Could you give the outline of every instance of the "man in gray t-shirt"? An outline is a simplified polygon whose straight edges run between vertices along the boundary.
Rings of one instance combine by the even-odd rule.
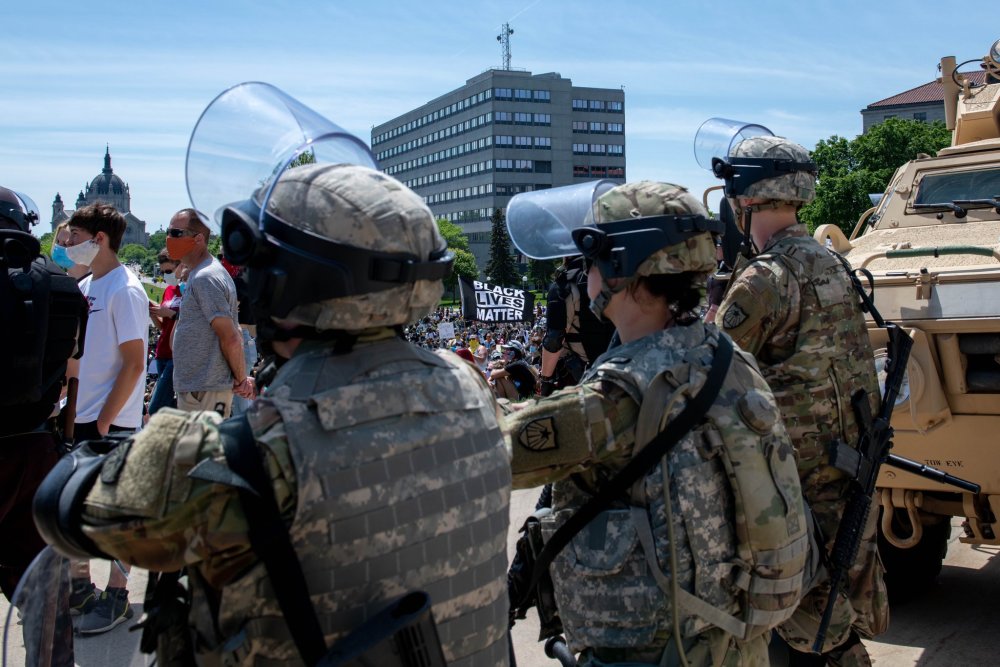
[[[171,258],[178,260],[191,269],[183,295],[183,306],[173,333],[174,367],[173,376],[178,408],[184,410],[216,410],[224,416],[229,414],[234,393],[249,398],[254,394],[253,381],[246,374],[242,338],[237,321],[237,301],[235,284],[221,263],[210,255],[207,248],[210,232],[193,209],[183,209],[174,215],[167,230],[167,251]]]

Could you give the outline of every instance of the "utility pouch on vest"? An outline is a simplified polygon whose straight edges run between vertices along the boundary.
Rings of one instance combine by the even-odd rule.
[[[732,343],[725,336],[721,336],[709,374],[702,388],[677,416],[622,468],[617,475],[604,485],[578,510],[566,519],[548,538],[542,551],[538,555],[529,590],[534,589],[543,574],[548,571],[555,558],[584,528],[605,511],[641,477],[654,467],[670,449],[693,428],[699,424],[713,404],[721,388],[732,361],[733,349]],[[624,568],[624,561],[630,556],[616,552]],[[626,532],[622,526],[622,535]]]

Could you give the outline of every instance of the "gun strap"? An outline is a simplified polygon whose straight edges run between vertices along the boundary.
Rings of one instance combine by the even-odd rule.
[[[249,537],[253,551],[264,565],[290,633],[302,658],[306,665],[316,665],[327,652],[322,631],[309,595],[304,576],[286,527],[281,518],[273,490],[247,418],[243,415],[225,421],[219,427],[219,433],[229,468],[249,484],[250,490],[241,486],[237,486],[244,511],[249,520]]]
[[[680,414],[661,431],[630,460],[615,477],[602,487],[553,534],[537,557],[529,585],[523,603],[534,590],[554,559],[573,538],[601,512],[622,496],[639,478],[653,468],[673,446],[693,428],[697,426],[714,403],[730,367],[734,353],[732,344],[727,336],[719,335],[715,356],[706,381],[695,397],[688,402]]]

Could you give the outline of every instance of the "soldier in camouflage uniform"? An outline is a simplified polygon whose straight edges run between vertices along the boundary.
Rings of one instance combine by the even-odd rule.
[[[798,600],[801,577],[790,576],[783,598],[748,624],[737,620],[742,599],[736,572],[752,558],[743,546],[748,524],[770,528],[787,542],[798,561],[787,568],[801,573],[807,532],[791,447],[772,396],[751,357],[737,350],[712,408],[620,501],[593,519],[556,557],[550,568],[558,607],[569,645],[585,665],[688,665],[767,665],[767,630],[792,612]],[[531,402],[507,406],[506,425],[512,439],[514,486],[522,489],[553,482],[553,515],[543,520],[542,529],[547,538],[674,418],[704,385],[723,333],[697,319],[706,277],[716,266],[712,227],[703,206],[681,186],[647,181],[615,187],[594,202],[593,226],[575,230],[573,238],[588,261],[588,291],[595,314],[613,321],[623,342],[598,358],[579,384]],[[774,464],[766,480],[756,477],[754,499],[763,508],[751,514],[729,484],[721,448],[769,453]],[[647,229],[640,244],[625,249],[632,268],[616,272],[614,253],[628,232]],[[786,564],[774,564],[776,577]],[[585,242],[577,233],[591,234]]]
[[[848,479],[829,463],[828,448],[839,441],[854,446],[859,435],[850,400],[855,391],[866,390],[873,414],[878,411],[879,389],[872,352],[859,299],[841,262],[812,238],[797,218],[797,210],[815,196],[815,170],[805,149],[783,138],[770,136],[747,139],[736,145],[728,161],[738,166],[741,159],[772,160],[792,167],[753,183],[736,197],[727,194],[745,233],[761,253],[749,260],[739,260],[715,322],[745,350],[754,354],[776,398],[795,450],[804,493],[831,550],[844,508]],[[795,616],[776,630],[791,648],[792,665],[828,664],[845,666],[870,665],[870,660],[859,636],[872,637],[884,631],[888,622],[887,598],[875,538],[876,511],[871,513],[861,548],[849,576],[848,592],[838,598],[824,648],[825,661],[809,653],[828,597],[829,586],[819,585],[806,596]]]
[[[254,402],[247,417],[296,552],[327,647],[408,590],[423,589],[429,594],[444,654],[450,666],[507,665],[506,545],[510,483],[509,454],[498,424],[496,405],[482,375],[455,355],[422,350],[401,340],[401,329],[437,307],[452,259],[428,209],[419,196],[389,176],[363,166],[311,164],[284,171],[267,200],[263,217],[254,199],[226,209],[222,219],[235,215],[254,227],[262,216],[260,243],[270,244],[247,261],[255,304],[295,297],[313,283],[342,295],[311,302],[296,302],[283,317],[258,318],[261,336],[270,328],[274,352],[287,359],[263,398]],[[209,470],[228,466],[217,431],[221,418],[211,412],[188,414],[165,408],[138,434],[118,447],[84,480],[79,533],[48,535],[63,551],[98,553],[159,572],[188,566],[193,595],[190,622],[198,662],[211,665],[296,665],[302,662],[273,592],[283,582],[271,581],[248,540],[248,521],[235,487],[207,481]],[[254,282],[268,279],[271,263],[305,232],[310,243],[288,255],[307,282],[290,291]],[[223,232],[228,257],[239,240]],[[360,262],[365,269],[345,278],[343,270]],[[384,289],[370,288],[374,275]],[[243,242],[256,232],[244,227]]]

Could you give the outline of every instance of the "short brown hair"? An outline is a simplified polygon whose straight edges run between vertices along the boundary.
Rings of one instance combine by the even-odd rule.
[[[186,218],[190,230],[203,235],[207,244],[210,239],[211,234],[211,230],[202,220],[201,215],[196,209],[190,208],[185,208],[176,212],[173,217],[182,216]]]
[[[157,256],[157,263],[160,264],[166,263],[177,264],[177,260],[171,258],[167,249],[163,247]]]
[[[118,252],[127,224],[123,215],[111,205],[99,202],[79,208],[75,211],[68,222],[69,226],[84,229],[93,237],[99,232],[103,232],[108,236],[110,248],[116,253]]]

